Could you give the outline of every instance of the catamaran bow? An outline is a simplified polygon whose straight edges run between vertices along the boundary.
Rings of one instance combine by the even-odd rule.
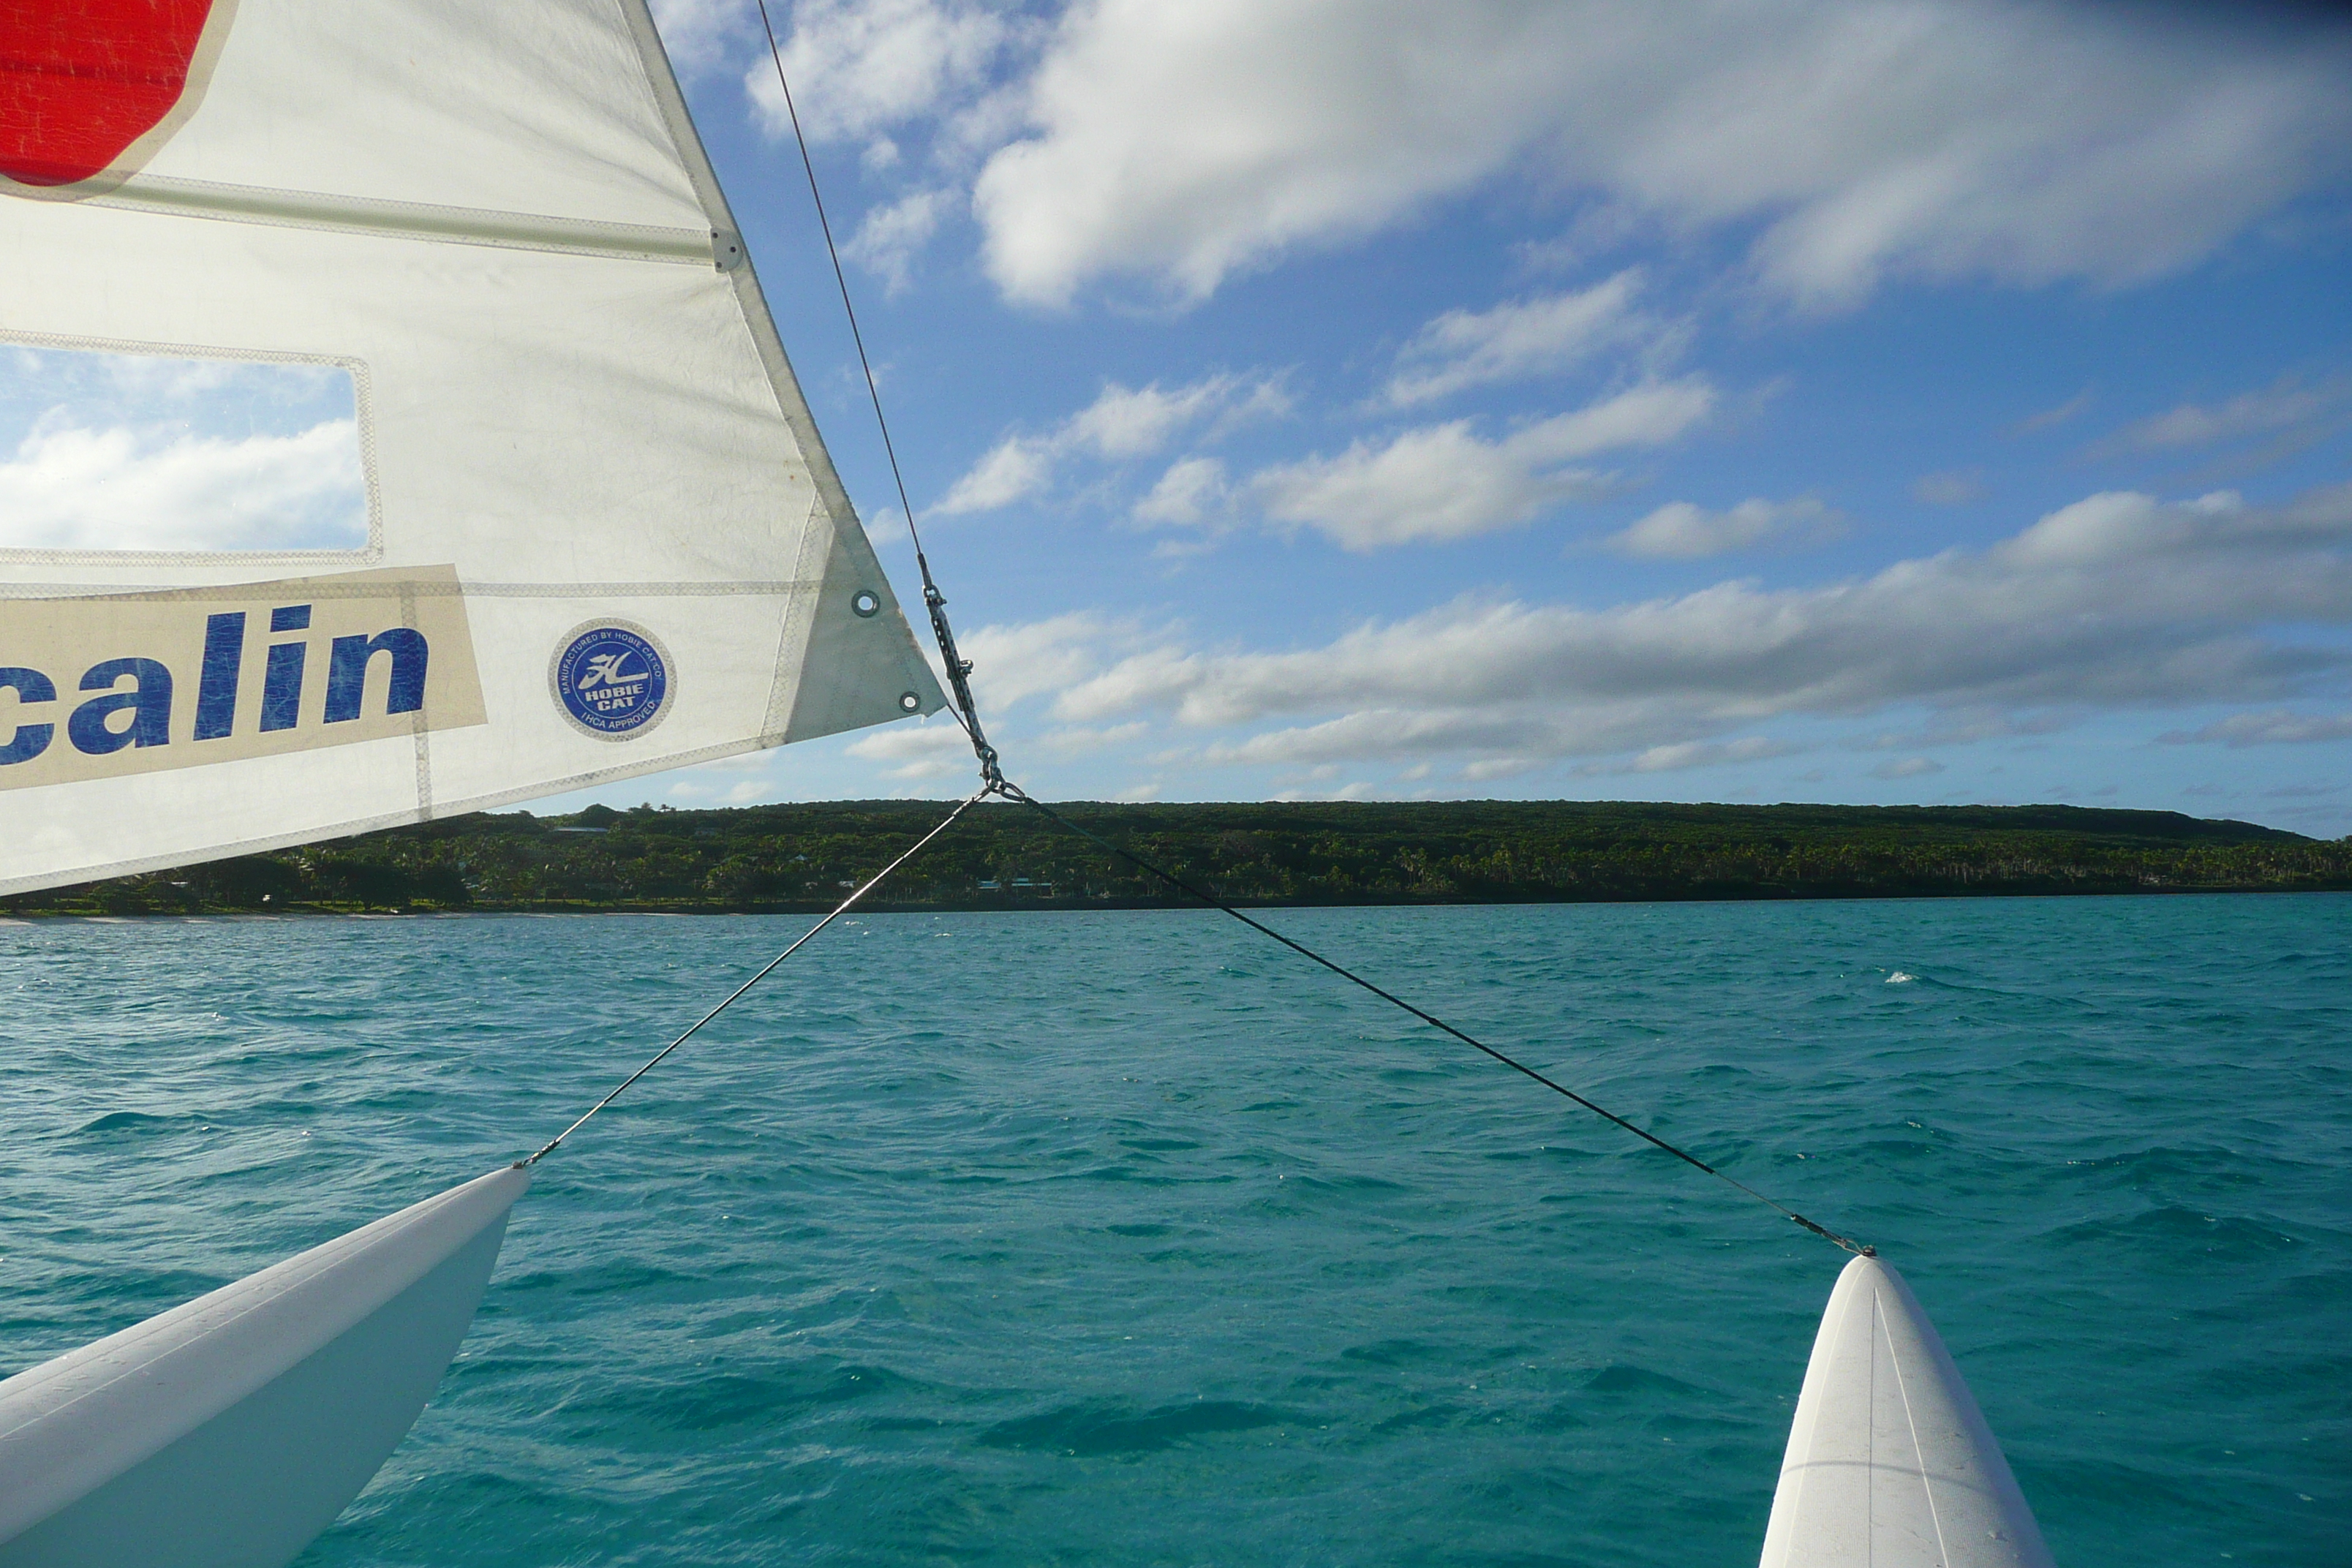
[[[0,1383],[0,1568],[276,1568],[292,1559],[357,1495],[415,1421],[466,1334],[497,1258],[509,1210],[531,1179],[519,1165],[492,1173]]]

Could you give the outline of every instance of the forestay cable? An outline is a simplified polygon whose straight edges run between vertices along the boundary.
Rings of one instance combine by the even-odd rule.
[[[777,956],[635,1071],[567,1128],[529,1157],[514,1163],[517,1168],[533,1165],[555,1150],[561,1143],[773,971],[962,816],[966,811],[992,792],[985,787],[957,805],[949,816],[865,883]]]

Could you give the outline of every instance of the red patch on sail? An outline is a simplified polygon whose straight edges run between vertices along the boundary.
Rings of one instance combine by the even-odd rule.
[[[214,0],[0,0],[0,174],[24,185],[68,185],[105,172],[133,142],[169,115],[186,89],[193,59]]]

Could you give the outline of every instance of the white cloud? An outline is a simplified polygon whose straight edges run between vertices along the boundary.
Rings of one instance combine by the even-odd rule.
[[[1696,559],[1775,543],[1816,542],[1834,534],[1842,520],[1816,499],[1807,497],[1778,503],[1752,498],[1723,511],[1710,511],[1688,502],[1673,502],[1659,508],[1605,541],[1612,548],[1630,556],[1671,559]]]
[[[1914,498],[1926,504],[1940,506],[1962,505],[1981,499],[1985,493],[1981,472],[1975,469],[1943,470],[1923,476],[1911,486]]]
[[[1641,282],[1639,272],[1630,268],[1588,289],[1504,303],[1481,313],[1455,309],[1428,322],[1399,353],[1399,368],[1383,393],[1388,405],[1400,408],[1440,399],[1470,388],[1549,374],[1570,366],[1606,348],[1622,346],[1655,332],[1655,324],[1632,308]]]
[[[1753,736],[1728,742],[1687,742],[1647,747],[1625,761],[1612,764],[1590,764],[1578,770],[1580,774],[1642,773],[1738,764],[1788,755],[1799,749],[1789,743],[1766,737]]]
[[[1313,801],[1358,801],[1374,798],[1378,792],[1370,782],[1359,780],[1338,785],[1324,784],[1317,787],[1294,787],[1279,790],[1270,796],[1271,800],[1286,803]]]
[[[2186,403],[2164,414],[2137,422],[2094,448],[2095,455],[2105,455],[2204,446],[2246,436],[2271,433],[2305,425],[2342,405],[2348,388],[2341,381],[2311,387],[2290,376],[2263,390],[2242,394],[2212,407]]]
[[[991,10],[963,0],[798,0],[781,52],[803,129],[813,141],[857,140],[914,120],[950,114],[982,88],[989,68],[1013,34],[1006,20]],[[765,48],[745,74],[744,84],[763,129],[773,137],[789,138],[793,130],[783,93]]]
[[[974,766],[971,746],[961,729],[945,714],[910,723],[893,724],[872,730],[845,748],[848,754],[867,761],[884,763],[887,776],[905,781],[929,780],[963,772]]]
[[[1603,494],[1606,481],[1588,470],[1564,465],[1616,447],[1664,445],[1703,419],[1715,404],[1714,387],[1702,376],[1670,382],[1647,384],[1491,441],[1475,435],[1468,419],[1410,429],[1380,446],[1360,440],[1337,457],[1310,458],[1262,469],[1251,481],[1252,493],[1269,518],[1282,524],[1313,527],[1350,551],[1459,539],[1520,526],[1564,501]]]
[[[1211,524],[1230,502],[1224,465],[1217,459],[1195,457],[1178,461],[1167,469],[1132,514],[1137,522],[1196,527]]]
[[[1100,666],[1103,649],[1134,641],[1137,629],[1088,612],[1079,612],[1015,626],[987,625],[960,638],[960,649],[974,666],[977,689],[992,708],[1002,709],[1040,693],[1062,690],[1093,674]]]
[[[2012,434],[2021,436],[2033,434],[2068,423],[2091,406],[2095,400],[2093,392],[2087,388],[2064,403],[2035,413],[2021,420],[2012,429]]]
[[[1959,714],[1953,734],[2038,729],[2032,715],[2083,708],[2274,700],[2345,676],[2352,656],[2294,629],[2352,625],[2352,485],[2276,508],[2252,508],[2225,494],[2179,504],[2126,492],[2090,496],[1984,552],[1948,551],[1829,586],[1770,590],[1735,581],[1687,595],[1600,609],[1465,599],[1402,620],[1369,623],[1326,645],[1286,652],[1202,652],[1172,640],[1069,663],[1088,672],[1057,692],[1052,712],[1064,723],[1100,725],[1163,717],[1208,737],[1199,759],[1213,765],[1329,765],[1370,759],[1602,757],[1721,741],[1725,732],[1783,716],[1846,717],[1906,704]],[[1738,761],[1737,753],[1662,751],[1654,766],[1689,756]],[[2315,739],[2336,721],[2310,721]]]
[[[1276,378],[1220,374],[1165,393],[1157,384],[1133,391],[1115,384],[1107,384],[1093,405],[1069,418],[1061,436],[1066,445],[1108,461],[1151,456],[1162,450],[1175,436],[1217,414],[1223,426],[1287,414],[1291,404]]]
[[[2157,738],[2167,744],[2220,743],[2235,749],[2263,744],[2325,742],[2352,739],[2352,714],[2311,715],[2280,708],[2267,710],[2233,714],[2194,731],[2167,731]]]
[[[1563,501],[1601,493],[1596,476],[1582,470],[1558,468],[1525,442],[1488,442],[1474,434],[1468,420],[1406,431],[1381,447],[1360,441],[1334,458],[1316,458],[1264,469],[1253,480],[1253,491],[1268,516],[1280,521],[1314,527],[1349,551],[1362,552],[1405,543],[1450,541],[1521,525]]]
[[[1154,456],[1188,430],[1202,429],[1211,439],[1239,425],[1287,413],[1292,404],[1278,376],[1220,374],[1166,391],[1156,383],[1138,390],[1108,383],[1093,403],[1044,434],[1007,436],[954,484],[934,510],[950,514],[995,510],[1049,488],[1059,458],[1076,455],[1110,463]]]
[[[1872,776],[1884,780],[1895,781],[1931,775],[1946,771],[1945,765],[1924,756],[1915,755],[1881,763],[1871,770]]]
[[[0,462],[0,548],[94,550],[234,551],[360,547],[366,542],[365,506],[355,425],[349,419],[325,421],[299,433],[231,439],[123,426],[95,428],[48,419],[37,423],[10,460]]]
[[[776,794],[777,786],[773,781],[764,778],[741,778],[731,784],[700,783],[688,778],[674,783],[666,792],[667,798],[694,805],[719,807],[739,806],[762,803]]]
[[[758,14],[751,0],[651,0],[651,8],[667,53],[681,78],[691,79],[720,67],[731,46],[749,40],[759,33]]]
[[[999,510],[1044,489],[1052,478],[1052,449],[1048,443],[1027,437],[1009,437],[989,451],[971,469],[961,477],[932,510],[944,515]]]
[[[2034,434],[2069,423],[2094,405],[2096,400],[2092,389],[2086,388],[2064,403],[2035,413],[2021,419],[2010,428],[2009,434],[2021,437]]]
[[[1123,724],[1098,728],[1070,726],[1049,731],[1040,737],[1039,745],[1050,755],[1062,759],[1084,755],[1140,739],[1149,733],[1150,726],[1141,721]]]
[[[912,192],[892,204],[869,209],[851,241],[843,247],[844,254],[867,270],[883,278],[890,293],[905,289],[912,258],[930,240],[952,202],[951,193],[938,188]]]
[[[2006,0],[1725,0],[1668,7],[1636,0],[1528,5],[1514,0],[1094,0],[1065,13],[1024,93],[1026,134],[990,157],[974,191],[988,270],[1010,298],[1058,305],[1092,279],[1129,274],[1189,300],[1295,247],[1343,243],[1516,171],[1676,226],[1754,226],[1753,267],[1784,296],[1825,306],[1856,300],[1885,272],[2122,284],[2179,269],[2345,165],[2352,140],[2352,96],[2342,91],[2352,46],[2332,22]]]
[[[2058,710],[2019,714],[1987,706],[1948,706],[1936,712],[1927,725],[1910,732],[1886,732],[1848,740],[1847,746],[1864,751],[1914,751],[1928,747],[1961,745],[1990,739],[2046,735],[2064,730],[2079,721],[2081,715]]]

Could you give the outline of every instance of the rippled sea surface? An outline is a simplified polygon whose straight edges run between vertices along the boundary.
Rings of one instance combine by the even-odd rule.
[[[415,1431],[303,1567],[602,1564],[1744,1564],[1755,1561],[1806,1354],[1842,1253],[1211,913],[873,917],[830,931],[540,1169],[461,1357]],[[2352,898],[2271,897],[1286,911],[1269,919],[1832,1226],[1879,1243],[1937,1319],[2066,1568],[2164,1563],[2342,1564],[2352,1520]],[[800,930],[796,919],[610,917],[41,922],[0,927],[0,1372],[14,1372],[528,1152]]]

